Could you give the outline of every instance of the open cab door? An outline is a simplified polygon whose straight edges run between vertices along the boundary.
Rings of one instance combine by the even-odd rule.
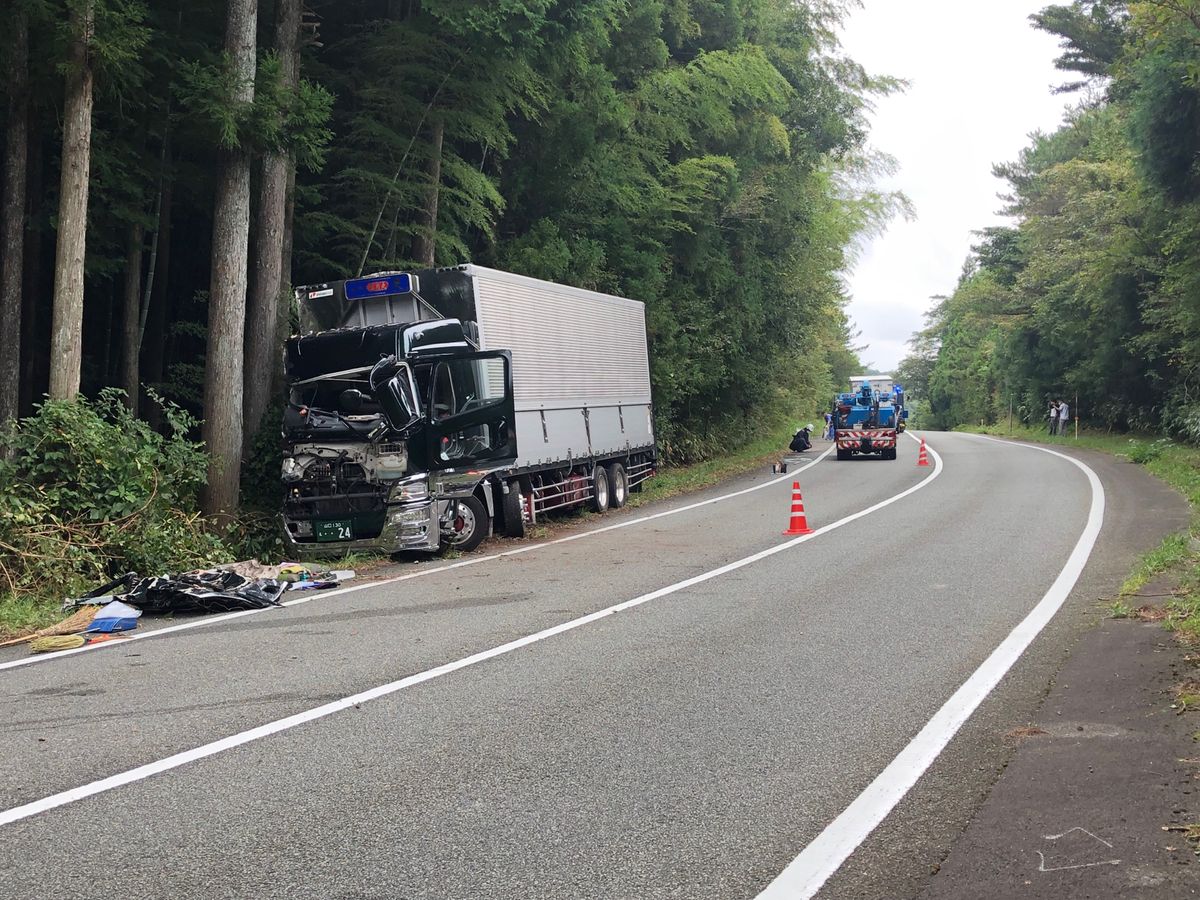
[[[429,438],[428,455],[431,469],[453,469],[483,465],[495,466],[516,458],[517,453],[511,355],[507,351],[474,353],[444,357],[435,363],[431,374],[427,420]]]

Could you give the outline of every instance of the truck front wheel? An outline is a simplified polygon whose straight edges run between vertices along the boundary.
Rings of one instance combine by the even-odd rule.
[[[475,549],[486,537],[488,529],[488,515],[484,506],[476,496],[470,496],[459,499],[453,516],[450,521],[450,528],[444,536],[446,547],[462,552],[469,552]]]

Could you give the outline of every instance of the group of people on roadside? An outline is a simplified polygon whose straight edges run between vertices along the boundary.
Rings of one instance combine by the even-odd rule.
[[[1070,422],[1070,408],[1065,400],[1050,400],[1048,414],[1050,435],[1067,435]]]

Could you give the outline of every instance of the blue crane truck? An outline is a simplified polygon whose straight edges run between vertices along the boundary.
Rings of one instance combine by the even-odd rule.
[[[288,557],[342,556],[349,552],[435,551],[447,547],[468,552],[493,531],[518,538],[546,512],[587,506],[597,512],[620,507],[654,473],[656,462],[644,305],[639,302],[471,265],[409,273],[385,273],[297,288],[299,330],[284,347],[288,398],[282,424],[283,534]]]
[[[857,455],[876,455],[885,460],[896,460],[899,436],[904,430],[909,411],[904,408],[904,393],[901,387],[895,384],[890,392],[884,392],[874,387],[865,379],[854,392],[842,393],[835,398],[832,411],[838,460],[848,460]]]

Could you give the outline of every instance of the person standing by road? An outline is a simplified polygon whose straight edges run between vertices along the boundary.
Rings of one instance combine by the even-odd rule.
[[[833,415],[829,412],[825,412],[824,416],[825,424],[823,435],[823,439],[827,441],[832,441],[835,439],[833,423]]]
[[[1059,421],[1058,400],[1050,400],[1048,409],[1049,429],[1048,433],[1052,436],[1057,434]]]
[[[1058,400],[1058,409],[1059,435],[1068,435],[1070,419],[1070,408],[1065,400]]]

